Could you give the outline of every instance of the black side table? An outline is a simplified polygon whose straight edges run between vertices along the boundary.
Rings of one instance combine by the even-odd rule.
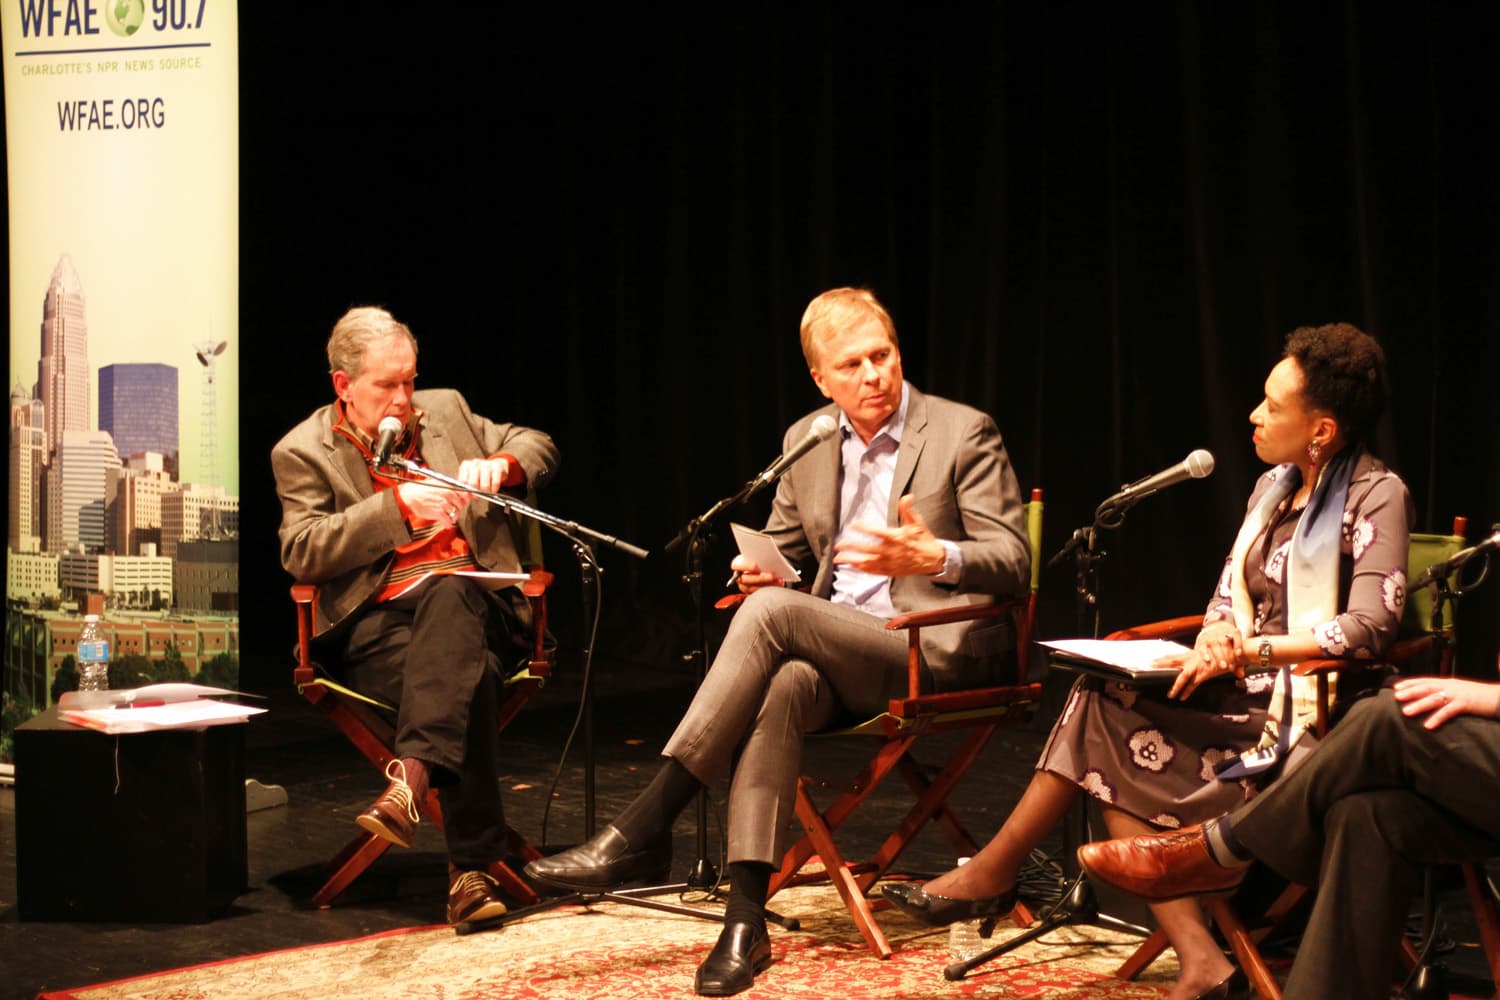
[[[124,735],[107,735],[59,721],[55,706],[20,726],[15,735],[18,916],[24,920],[203,922],[232,902],[248,883],[245,795],[244,726],[238,724]]]

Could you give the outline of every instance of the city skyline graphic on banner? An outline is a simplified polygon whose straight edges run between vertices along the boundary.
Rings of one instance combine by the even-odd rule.
[[[90,364],[91,328],[87,292],[70,254],[58,257],[44,293],[35,340],[39,351],[33,383],[18,376],[10,389],[10,503],[6,541],[11,553],[90,554],[175,558],[181,543],[238,539],[238,497],[227,491],[218,467],[219,364],[229,347],[225,341],[205,337],[174,358],[160,351],[146,360]],[[179,431],[185,425],[196,431],[197,441]],[[182,419],[196,407],[198,421]],[[187,454],[195,449],[198,461],[190,465]]]
[[[167,3],[19,0],[0,4],[8,186],[9,410],[6,651],[2,694],[23,709],[43,709],[80,682],[74,656],[86,615],[97,614],[109,652],[111,687],[199,677],[231,681],[237,668],[239,587],[238,320],[238,9],[234,2]]]
[[[69,307],[69,332],[84,339],[67,352],[74,367],[68,374],[67,413],[49,417],[49,424],[81,430],[113,430],[100,421],[111,405],[104,392],[112,371],[137,373],[145,366],[156,366],[159,372],[152,383],[171,393],[170,401],[135,393],[133,400],[157,410],[171,404],[177,479],[207,486],[220,486],[229,495],[238,494],[237,385],[237,345],[209,323],[201,330],[185,327],[179,315],[155,317],[136,303],[115,306],[90,297],[90,276],[75,254],[65,250],[49,261],[45,269],[13,263],[13,270],[48,276],[35,290],[11,288],[19,300],[12,307],[10,396],[14,399],[18,386],[29,397],[42,398],[43,368],[47,367],[47,312],[59,287],[67,287]],[[123,462],[136,448],[130,439],[113,441]],[[128,412],[114,416],[116,424],[137,425],[144,418]],[[163,380],[162,369],[171,369],[174,378],[169,389]],[[103,283],[112,291],[128,286],[116,280]],[[77,365],[89,368],[86,376],[77,378]],[[168,313],[172,307],[170,298],[159,298]]]

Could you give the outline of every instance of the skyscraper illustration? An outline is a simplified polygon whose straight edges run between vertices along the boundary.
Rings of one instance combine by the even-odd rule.
[[[87,431],[90,425],[86,306],[81,282],[69,255],[63,254],[54,268],[44,299],[36,393],[43,403],[46,437],[50,449],[49,464],[55,461],[65,433]],[[63,547],[63,491],[60,476],[47,475],[47,528],[46,549],[54,553]]]
[[[60,530],[53,537],[60,537],[60,550],[100,553],[104,550],[106,535],[105,512],[106,489],[110,479],[110,470],[121,467],[120,460],[108,433],[101,431],[66,431],[59,449],[52,478],[60,483]]]
[[[165,456],[171,469],[176,470],[179,439],[178,372],[174,366],[160,363],[121,363],[100,367],[99,372],[99,429],[110,433],[122,462],[138,452],[154,452]]]
[[[41,550],[45,505],[45,474],[49,448],[46,436],[43,406],[41,401],[31,398],[22,384],[17,383],[10,395],[8,473],[7,544],[11,551],[19,553],[37,553]]]

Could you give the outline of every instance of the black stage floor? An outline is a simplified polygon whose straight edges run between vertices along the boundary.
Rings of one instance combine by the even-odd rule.
[[[315,712],[289,690],[272,695],[268,712],[247,724],[248,776],[286,788],[288,805],[254,813],[248,817],[249,886],[228,911],[204,924],[81,924],[20,921],[16,912],[15,790],[0,789],[0,990],[3,1000],[33,997],[40,990],[77,986],[281,948],[339,940],[395,928],[442,922],[446,868],[440,833],[424,824],[412,849],[392,849],[329,910],[312,908],[309,897],[320,883],[320,865],[356,831],[352,819],[383,789],[383,779]],[[630,681],[602,683],[595,705],[598,824],[607,822],[651,776],[657,752],[693,692],[690,680]],[[504,748],[511,766],[503,784],[511,824],[535,842],[543,842],[543,811],[560,751],[577,709],[577,684],[559,676],[506,732]],[[1052,716],[1045,714],[1027,727],[1003,727],[954,798],[975,836],[984,838],[996,829],[1023,789]],[[574,843],[585,834],[581,740],[570,755],[548,818],[546,840],[554,845]],[[869,803],[883,823],[852,824],[839,838],[852,855],[872,848],[908,806],[900,779],[894,778]],[[813,740],[805,757],[805,773],[852,774],[857,753],[845,740]],[[915,873],[942,871],[953,863],[952,848],[938,832],[927,831],[896,866]],[[683,879],[698,855],[695,811],[690,809],[676,826],[674,877]],[[708,821],[708,861],[721,868],[720,788]],[[1476,948],[1461,946],[1450,963],[1470,981],[1485,970]],[[1103,894],[1106,910],[1137,922],[1146,917],[1139,903]],[[1461,921],[1453,935],[1463,941],[1475,940],[1466,907],[1456,895],[1446,909]],[[1060,842],[1042,845],[1055,854]],[[714,936],[705,928],[705,949]]]

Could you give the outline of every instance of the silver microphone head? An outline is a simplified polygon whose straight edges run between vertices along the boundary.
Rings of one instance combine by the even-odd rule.
[[[810,436],[815,436],[819,441],[824,440],[837,430],[837,420],[829,414],[822,414],[813,421],[809,430]]]
[[[1213,472],[1215,465],[1215,460],[1212,454],[1204,449],[1196,449],[1187,456],[1184,462],[1191,478],[1198,479],[1205,478]]]

